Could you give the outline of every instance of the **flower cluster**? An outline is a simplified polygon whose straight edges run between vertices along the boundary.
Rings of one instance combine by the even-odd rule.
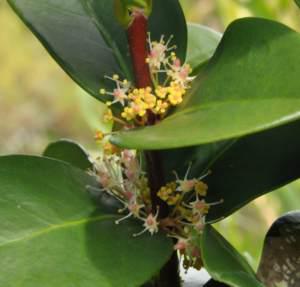
[[[222,200],[212,203],[206,202],[205,198],[207,194],[208,187],[202,180],[208,173],[198,178],[189,178],[189,173],[191,168],[190,164],[183,179],[179,178],[176,172],[174,172],[176,180],[165,185],[158,192],[158,196],[169,205],[170,213],[169,217],[161,222],[162,228],[164,228],[170,236],[178,239],[178,241],[174,248],[183,256],[183,263],[185,268],[193,267],[199,270],[202,266],[202,263],[199,249],[195,243],[196,239],[203,230],[205,223],[205,218],[208,213],[211,206],[222,203]]]
[[[135,236],[148,232],[152,235],[156,233],[161,229],[167,232],[168,236],[177,239],[174,249],[183,256],[183,263],[185,268],[193,267],[198,269],[202,267],[201,253],[196,243],[205,225],[205,218],[211,206],[222,202],[209,203],[205,200],[207,193],[208,187],[202,180],[207,174],[198,178],[189,178],[191,164],[187,170],[185,176],[181,179],[175,171],[174,181],[166,183],[157,190],[150,190],[146,173],[142,169],[141,159],[138,152],[130,150],[122,150],[106,141],[107,134],[98,131],[95,136],[96,140],[101,143],[103,152],[96,162],[94,172],[101,187],[100,191],[105,192],[117,200],[123,206],[117,211],[122,214],[115,224],[119,224],[124,220],[132,217],[142,222],[143,228]],[[125,128],[129,128],[156,123],[166,116],[170,108],[179,105],[190,86],[191,81],[195,78],[190,76],[191,70],[189,64],[183,64],[173,51],[175,47],[170,47],[171,37],[166,42],[162,36],[159,41],[151,41],[149,36],[149,54],[145,60],[149,67],[152,85],[144,88],[136,88],[126,79],[121,80],[117,74],[106,78],[114,83],[115,87],[112,91],[100,90],[101,94],[111,96],[111,101],[107,102],[108,108],[104,116],[104,122],[116,122]],[[163,219],[159,213],[159,207],[153,206],[151,199],[154,195],[159,198],[167,204],[169,212]],[[120,111],[119,116],[114,115],[111,108],[112,105],[118,105]]]
[[[94,165],[94,173],[101,188],[99,191],[107,193],[119,201],[124,207],[118,210],[119,213],[126,213],[126,215],[117,220],[115,224],[118,224],[127,218],[132,217],[143,221],[144,229],[139,233],[134,235],[136,236],[148,231],[152,234],[158,232],[158,212],[155,214],[152,213],[152,208],[150,198],[150,193],[148,185],[148,179],[142,171],[136,152],[132,150],[120,150],[112,147],[109,149],[105,149],[102,155],[98,157]],[[108,143],[104,143],[105,146]]]
[[[173,51],[176,46],[169,47],[172,36],[166,43],[163,36],[159,42],[151,41],[149,35],[149,54],[146,60],[148,64],[153,86],[149,86],[144,88],[135,88],[127,79],[121,80],[117,74],[110,77],[106,76],[106,78],[114,82],[115,87],[112,92],[104,89],[100,89],[100,94],[109,96],[113,99],[107,102],[109,108],[104,117],[104,121],[113,121],[115,120],[128,126],[128,122],[133,125],[147,125],[149,122],[149,117],[154,118],[158,121],[164,118],[168,111],[172,106],[176,106],[182,102],[190,83],[195,78],[190,76],[191,68],[188,64],[182,64],[180,60]],[[121,107],[121,118],[114,117],[110,108],[113,104],[119,104]]]
[[[117,220],[116,224],[120,223],[124,220],[132,217],[143,222],[143,229],[138,233],[133,236],[137,236],[147,231],[152,235],[156,233],[161,229],[167,232],[168,236],[175,238],[177,242],[174,247],[182,256],[185,269],[192,267],[199,269],[202,267],[200,251],[196,244],[199,234],[201,234],[205,224],[205,218],[211,206],[222,203],[222,201],[211,203],[206,202],[205,198],[207,194],[208,186],[203,182],[203,178],[208,175],[208,173],[198,178],[189,178],[191,164],[181,180],[175,171],[174,181],[168,183],[160,188],[157,192],[157,196],[169,206],[169,214],[164,218],[158,218],[159,212],[159,208],[154,214],[150,196],[150,190],[147,176],[141,169],[141,161],[136,151],[130,150],[121,150],[109,144],[111,147],[105,149],[101,157],[96,161],[94,172],[101,187],[101,191],[105,192],[119,201],[124,206],[117,211],[125,215]],[[106,145],[103,134],[98,135],[104,146]]]

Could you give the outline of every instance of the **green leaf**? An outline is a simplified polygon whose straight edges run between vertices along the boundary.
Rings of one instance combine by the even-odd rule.
[[[224,199],[223,203],[212,207],[207,217],[208,221],[215,221],[227,216],[259,196],[283,186],[300,177],[299,161],[300,157],[300,139],[298,135],[300,132],[300,120],[293,123],[239,139],[234,143],[211,164],[207,168],[211,169],[211,173],[205,180],[209,187],[207,201],[212,202]],[[196,175],[196,170],[192,170],[192,175]],[[200,147],[198,153],[202,152]]]
[[[207,202],[216,202],[224,198],[224,203],[214,206],[212,206],[207,217],[207,221],[215,221],[220,220],[234,212],[256,198],[266,193],[277,189],[300,177],[299,161],[300,157],[300,138],[297,136],[300,132],[300,120],[292,123],[263,132],[241,138],[237,140],[227,141],[192,147],[173,150],[165,150],[161,151],[161,157],[165,175],[167,181],[174,181],[174,175],[172,171],[176,170],[180,178],[183,178],[190,163],[192,163],[192,167],[189,174],[189,178],[197,178],[210,170],[211,172],[204,180],[208,185],[208,191]]]
[[[103,101],[108,98],[99,95],[99,88],[111,85],[110,81],[104,79],[104,75],[119,74],[122,78],[126,78],[132,82],[134,78],[131,69],[131,61],[127,41],[126,32],[117,22],[114,17],[113,6],[113,0],[92,1],[74,0],[63,1],[57,0],[7,0],[15,11],[38,38],[53,57],[62,67],[82,88],[95,97]],[[157,0],[154,3],[154,10],[150,20],[150,31],[154,39],[159,38],[163,32],[167,36],[174,33],[175,42],[178,47],[179,55],[184,59],[186,51],[187,34],[185,20],[180,6],[177,0],[168,0],[161,2]]]
[[[165,178],[168,181],[173,181],[175,178],[173,171],[175,170],[182,179],[183,179],[190,164],[192,165],[189,174],[189,178],[193,177],[197,178],[207,172],[208,168],[235,142],[235,140],[231,140],[204,145],[185,148],[174,149],[166,150],[159,151]]]
[[[187,26],[185,20],[184,15],[178,0],[164,0],[163,2],[159,0],[153,0],[153,8],[149,18],[149,29],[150,35],[152,40],[159,40],[162,35],[168,38],[172,35],[174,37],[171,43],[175,43],[177,47],[176,51],[179,57],[184,61],[186,55],[187,45]],[[111,25],[113,17],[104,13],[107,9],[107,1],[87,0],[87,6],[91,15],[96,19],[97,23],[101,23],[103,22],[107,25]],[[122,55],[129,55],[129,51],[127,45],[122,42],[118,45],[124,49]],[[112,33],[111,36],[114,38],[118,39],[117,34]]]
[[[187,57],[186,61],[190,64],[193,70],[193,74],[197,74],[197,72],[213,55],[221,39],[221,34],[205,26],[200,25],[193,23],[188,23],[188,42]]]
[[[295,2],[300,8],[300,0],[295,0]]]
[[[93,165],[90,159],[88,154],[82,146],[75,142],[70,140],[64,139],[60,140],[52,143],[48,145],[43,154],[43,156],[52,158],[67,162],[74,166],[79,168],[83,170],[86,170],[91,169]]]
[[[79,111],[90,131],[93,133],[100,130],[105,133],[111,132],[113,124],[112,122],[105,122],[100,119],[104,119],[104,117],[108,109],[107,105],[96,100],[95,98],[87,96],[87,93],[83,90],[78,87],[78,89],[76,89],[76,95],[79,105],[80,111]]]
[[[233,247],[228,241],[224,238],[211,226],[207,225],[204,230],[203,234],[201,237],[201,250],[202,258],[204,262],[204,266],[211,276],[217,281],[226,283],[233,287],[264,287],[257,279],[254,272],[250,266],[246,261]]]
[[[108,0],[100,1],[106,5],[105,14],[105,19],[108,23],[103,22],[100,32],[94,21],[83,6],[84,1],[78,0],[70,0],[66,1],[54,0],[7,0],[15,11],[43,44],[48,51],[69,75],[82,87],[95,97],[99,99],[99,87],[105,85],[103,76],[116,73],[131,79],[130,67],[128,58],[124,59],[121,55],[121,47],[126,47],[126,37],[122,30],[112,19],[112,1]],[[115,35],[114,39],[111,35]]]
[[[130,220],[117,226],[114,222],[118,216],[114,214],[105,212],[100,208],[96,211],[86,190],[86,185],[93,184],[95,180],[82,171],[62,162],[45,158],[22,156],[0,157],[0,244],[1,270],[0,285],[9,287],[22,286],[34,287],[73,286],[83,287],[90,286],[117,287],[122,286],[126,287],[139,286],[153,276],[167,260],[172,253],[172,244],[171,240],[162,235],[152,236],[146,235],[135,238],[131,235],[142,228],[141,223]]]
[[[111,138],[112,143],[128,148],[147,149],[167,149],[208,143],[238,137],[279,126],[298,119],[300,115],[300,99],[299,95],[300,85],[299,77],[300,71],[300,35],[294,31],[283,25],[269,20],[254,18],[244,18],[236,21],[229,26],[214,56],[194,84],[192,89],[185,101],[177,111],[157,125],[143,128],[115,133]]]
[[[185,18],[179,0],[153,0],[153,9],[149,19],[149,28],[151,39],[154,40],[159,41],[159,40],[163,34],[166,39],[173,35],[171,43],[176,45],[176,53],[179,58],[184,62],[186,57],[187,49],[187,26]]]

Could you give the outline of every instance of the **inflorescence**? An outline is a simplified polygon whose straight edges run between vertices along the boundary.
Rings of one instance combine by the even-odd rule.
[[[210,173],[207,173],[198,178],[189,178],[191,164],[189,165],[184,178],[180,178],[174,170],[174,180],[161,187],[157,192],[157,196],[169,206],[169,213],[167,217],[158,220],[159,208],[154,215],[150,197],[150,192],[147,174],[142,171],[142,163],[137,152],[132,150],[120,150],[114,151],[110,150],[105,152],[96,160],[94,173],[101,186],[100,190],[105,192],[113,197],[121,203],[123,207],[118,210],[119,214],[126,214],[115,221],[117,225],[123,221],[131,217],[140,220],[143,224],[143,229],[138,233],[132,236],[138,236],[148,231],[152,235],[156,233],[161,229],[167,232],[168,236],[178,239],[174,249],[179,251],[182,257],[185,268],[194,267],[198,269],[202,268],[202,263],[199,249],[196,243],[205,225],[205,218],[211,206],[222,203],[222,201],[211,203],[206,202],[206,198],[208,187],[202,180]]]
[[[149,86],[144,88],[136,88],[126,79],[121,80],[118,74],[111,77],[106,76],[107,79],[113,81],[115,85],[114,91],[108,91],[104,89],[100,89],[100,94],[109,96],[113,99],[106,103],[109,108],[104,119],[106,122],[115,120],[120,123],[122,123],[126,126],[139,126],[149,124],[150,117],[155,118],[155,122],[162,120],[167,114],[170,108],[179,105],[183,100],[183,98],[190,86],[191,81],[195,78],[190,76],[192,70],[189,64],[182,64],[180,60],[173,50],[177,47],[173,46],[169,47],[172,36],[166,43],[163,36],[162,36],[159,42],[151,41],[149,36],[148,45],[149,43],[149,54],[146,59],[149,69],[153,86]],[[121,118],[114,117],[110,106],[117,104],[121,106]]]
[[[169,236],[177,240],[174,249],[178,251],[182,257],[185,268],[193,267],[198,269],[202,267],[201,253],[197,244],[198,238],[204,228],[206,216],[211,206],[222,203],[222,200],[210,204],[206,200],[208,186],[202,181],[207,174],[197,178],[190,177],[191,163],[188,167],[185,175],[182,179],[174,170],[174,180],[157,189],[157,196],[168,205],[169,212],[167,217],[159,218],[159,208],[152,206],[150,195],[149,181],[146,173],[142,169],[142,159],[137,151],[121,149],[113,145],[106,140],[106,135],[99,130],[94,138],[101,143],[103,152],[96,162],[94,172],[101,187],[100,191],[105,192],[115,198],[123,206],[117,211],[125,216],[118,218],[116,225],[131,217],[141,221],[143,225],[140,232],[132,236],[138,236],[148,231],[152,235],[163,229]],[[127,80],[121,80],[117,74],[106,78],[114,82],[116,87],[112,92],[101,89],[99,93],[111,96],[112,100],[107,103],[108,109],[104,116],[104,122],[116,122],[127,128],[149,124],[150,117],[157,122],[163,119],[167,114],[170,108],[180,104],[191,82],[194,78],[190,76],[191,70],[189,64],[181,64],[174,51],[175,47],[169,47],[172,36],[166,43],[163,36],[159,42],[151,42],[149,36],[149,54],[145,62],[148,63],[153,85],[152,87],[136,88]],[[116,104],[121,108],[120,118],[114,115],[111,107]]]

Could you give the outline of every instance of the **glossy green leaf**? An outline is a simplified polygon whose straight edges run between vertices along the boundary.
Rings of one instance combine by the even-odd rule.
[[[93,97],[89,97],[86,92],[78,87],[78,89],[76,89],[76,95],[79,105],[80,111],[79,111],[84,121],[87,125],[90,131],[93,133],[100,130],[105,133],[111,132],[113,123],[109,122],[105,122],[102,120],[107,111],[108,108],[106,104],[102,103],[101,103],[94,98]]]
[[[190,164],[192,165],[189,175],[190,178],[194,177],[197,178],[206,173],[209,167],[232,145],[235,140],[220,142],[198,146],[184,148],[165,150],[159,151],[160,156],[165,177],[167,181],[173,181],[175,178],[173,171],[175,170],[182,179],[183,179]]]
[[[207,168],[211,169],[211,173],[206,179],[209,189],[207,201],[212,202],[224,199],[222,204],[212,207],[207,217],[208,220],[217,220],[229,215],[235,211],[259,196],[283,186],[292,181],[300,177],[300,138],[298,135],[300,132],[300,120],[296,122],[253,135],[242,138],[234,143],[211,164]],[[193,174],[196,174],[194,169]]]
[[[63,1],[57,0],[7,0],[19,16],[38,38],[53,57],[74,80],[89,93],[100,100],[105,100],[98,92],[101,87],[106,87],[110,85],[110,81],[104,79],[104,75],[118,74],[132,81],[133,77],[127,41],[126,32],[117,22],[114,17],[113,6],[113,0],[92,1],[74,0]],[[171,34],[175,36],[175,42],[178,47],[179,55],[184,59],[186,51],[187,34],[185,20],[180,6],[177,0],[168,0],[161,2],[157,0],[154,3],[154,9],[150,21],[149,29],[155,40],[163,33],[167,36]]]
[[[171,35],[174,37],[172,41],[177,47],[176,51],[179,57],[183,60],[185,59],[187,46],[187,27],[181,6],[177,0],[167,0],[163,1],[157,0],[153,0],[153,9],[149,18],[149,31],[152,40],[159,40],[163,34],[168,39]],[[87,5],[90,15],[96,19],[97,23],[103,23],[108,26],[112,23],[114,18],[104,13],[107,9],[107,1],[87,0]],[[122,40],[118,45],[123,50],[121,55],[129,56],[129,51],[126,43]],[[125,34],[122,28],[122,32],[117,31],[110,36],[117,40],[119,39],[118,34]],[[128,60],[130,62],[129,57]]]
[[[153,9],[149,19],[149,28],[151,39],[154,40],[159,41],[159,40],[163,34],[166,40],[171,36],[173,37],[171,44],[176,44],[176,53],[180,59],[184,62],[186,57],[187,49],[187,26],[185,18],[179,0],[153,0]]]
[[[300,138],[297,136],[300,132],[300,120],[292,123],[256,134],[251,135],[235,140],[220,142],[192,147],[179,149],[163,150],[159,152],[164,172],[165,180],[170,181],[176,179],[173,172],[175,169],[181,179],[183,178],[191,162],[192,166],[189,174],[189,178],[197,178],[206,173],[210,169],[211,173],[203,179],[209,186],[207,201],[214,202],[224,199],[223,203],[212,207],[207,217],[208,221],[214,221],[222,219],[234,212],[256,198],[268,192],[275,190],[300,177]]]
[[[197,74],[197,72],[203,65],[205,63],[212,57],[221,39],[221,34],[205,26],[192,23],[188,23],[188,42],[187,57],[186,61],[190,64],[193,70],[193,74]]]
[[[201,250],[202,256],[204,263],[205,268],[214,279],[220,282],[226,283],[233,287],[263,287],[263,285],[258,281],[254,272],[250,266],[246,261],[233,247],[228,241],[211,226],[207,225],[204,230],[203,234],[201,237]]]
[[[85,170],[91,169],[92,167],[93,166],[88,154],[82,146],[75,142],[70,140],[64,139],[60,140],[52,143],[48,145],[43,154],[43,156],[52,158],[67,162],[74,166],[79,168]]]
[[[152,236],[146,235],[135,238],[131,235],[142,228],[141,222],[129,221],[117,226],[114,222],[118,216],[114,214],[105,212],[99,207],[96,211],[86,190],[86,185],[93,184],[95,180],[82,171],[62,162],[45,158],[22,156],[0,157],[0,246],[1,268],[0,285],[9,287],[22,286],[34,287],[73,286],[83,287],[90,286],[117,287],[121,286],[128,287],[139,286],[153,276],[167,260],[172,253],[172,244],[171,240],[162,235]]]
[[[110,140],[116,144],[123,147],[143,149],[163,149],[197,145],[238,137],[279,126],[298,119],[300,115],[300,83],[299,79],[300,69],[300,35],[284,25],[268,20],[256,18],[244,18],[236,21],[229,26],[215,54],[205,69],[194,83],[193,88],[182,105],[176,112],[155,126],[120,132],[113,135]]]
[[[115,22],[110,20],[107,24],[103,23],[100,31],[96,24],[84,7],[84,1],[78,0],[70,0],[66,1],[54,0],[8,0],[10,4],[16,12],[42,43],[48,51],[69,75],[82,87],[95,97],[99,98],[99,87],[105,85],[103,76],[117,73],[132,79],[128,57],[125,61],[121,54],[121,47],[126,47],[126,38],[121,28]],[[111,20],[113,16],[112,11],[112,1],[108,0],[104,0],[100,2],[106,4],[105,14]],[[115,38],[111,37],[114,32]],[[124,44],[122,46],[118,45],[120,43]]]

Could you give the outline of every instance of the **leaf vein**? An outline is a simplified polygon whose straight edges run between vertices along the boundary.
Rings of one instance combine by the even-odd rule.
[[[72,227],[91,222],[93,222],[110,219],[116,218],[119,216],[110,214],[111,215],[103,215],[91,218],[87,218],[81,219],[74,221],[70,221],[59,224],[48,225],[47,227],[37,231],[35,231],[29,234],[24,235],[24,236],[0,243],[0,248],[2,248],[12,244],[24,241],[33,239],[37,237],[42,236],[48,233],[61,229],[68,228]]]

